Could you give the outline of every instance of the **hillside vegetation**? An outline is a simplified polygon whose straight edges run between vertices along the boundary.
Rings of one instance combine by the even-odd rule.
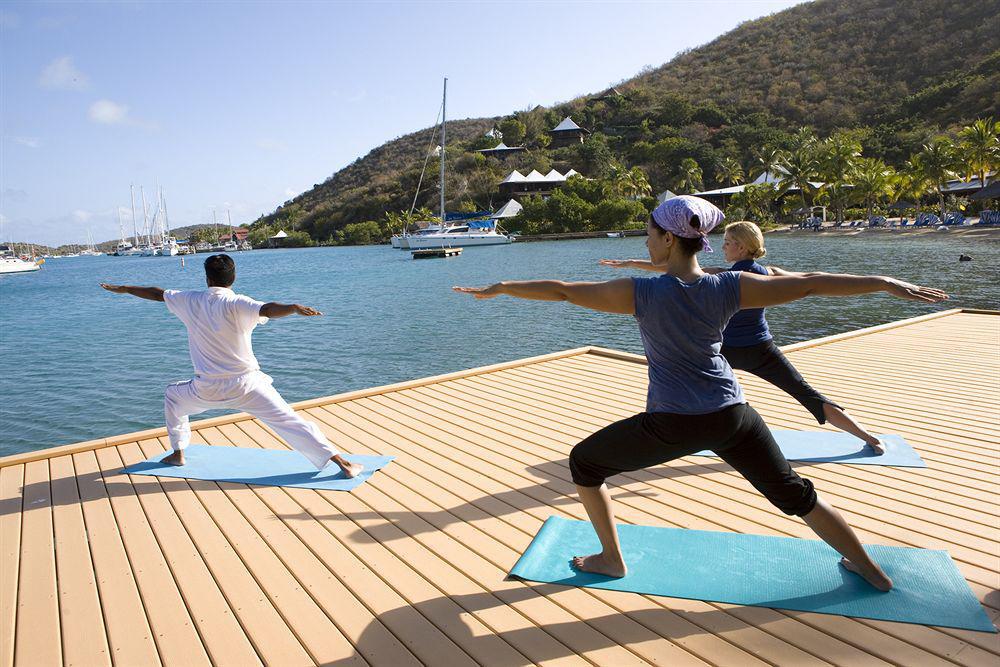
[[[818,0],[742,25],[710,43],[682,54],[666,64],[615,85],[622,94],[597,99],[602,91],[550,107],[519,111],[504,117],[448,122],[448,210],[476,210],[500,205],[496,184],[511,170],[575,169],[598,183],[570,188],[576,209],[567,214],[565,202],[529,202],[525,217],[535,231],[559,231],[568,225],[543,224],[546,220],[587,218],[575,227],[621,225],[642,216],[654,193],[669,188],[682,193],[745,181],[785,150],[785,156],[828,139],[886,167],[901,169],[935,134],[951,133],[979,118],[1000,117],[1000,1],[955,3],[944,0]],[[424,129],[384,144],[252,225],[259,239],[281,228],[303,232],[316,242],[366,242],[384,238],[390,227],[385,214],[409,211],[434,129]],[[584,144],[552,150],[546,131],[567,115],[592,132]],[[497,125],[508,145],[524,144],[531,150],[503,163],[472,151],[493,146],[497,140],[482,135]],[[416,206],[436,208],[438,170],[428,169]]]

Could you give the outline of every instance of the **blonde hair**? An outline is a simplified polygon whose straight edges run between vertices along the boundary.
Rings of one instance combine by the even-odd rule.
[[[725,229],[725,233],[730,235],[734,241],[744,246],[753,259],[759,259],[765,256],[766,252],[763,235],[760,229],[755,223],[747,221],[738,221],[727,225]]]

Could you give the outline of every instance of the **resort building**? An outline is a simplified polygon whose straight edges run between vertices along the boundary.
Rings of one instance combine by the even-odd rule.
[[[572,176],[580,174],[572,168],[565,175],[552,168],[548,174],[544,175],[533,169],[529,174],[525,175],[516,170],[512,171],[499,185],[500,194],[512,198],[534,195],[538,195],[544,198],[548,197],[554,189],[563,185]]]
[[[490,149],[482,149],[475,151],[489,157],[495,157],[502,160],[511,155],[524,152],[528,149],[523,146],[510,147],[501,141],[498,145]]]
[[[775,167],[775,171],[767,171],[761,174],[750,183],[693,193],[698,197],[702,197],[723,208],[727,205],[732,195],[742,192],[750,185],[757,185],[768,183],[778,187],[788,174],[780,167]],[[798,187],[793,186],[787,190],[786,194],[800,191]],[[809,182],[815,188],[821,187],[825,183],[819,182]]]
[[[548,131],[552,139],[550,147],[554,148],[572,145],[576,143],[581,143],[585,140],[585,135],[591,132],[581,127],[573,121],[571,117],[567,116],[554,128]]]
[[[284,230],[280,230],[279,232],[272,236],[268,238],[268,243],[269,247],[274,248],[279,247],[283,247],[285,243],[288,236]]]

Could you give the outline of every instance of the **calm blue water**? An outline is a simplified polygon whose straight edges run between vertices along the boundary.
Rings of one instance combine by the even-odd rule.
[[[468,249],[458,258],[413,261],[407,252],[375,247],[259,251],[237,254],[237,289],[262,300],[295,301],[322,309],[325,318],[285,318],[256,329],[254,347],[264,370],[274,377],[276,386],[290,402],[591,344],[639,352],[641,348],[636,326],[630,317],[596,314],[564,304],[517,301],[506,297],[482,302],[451,292],[452,284],[479,285],[502,279],[560,278],[570,280],[597,280],[630,274],[597,266],[600,257],[646,257],[643,237],[518,244],[502,247]],[[204,286],[200,255],[181,268],[179,258],[76,258],[51,260],[36,274],[0,276],[0,456],[162,425],[162,387],[191,374],[184,327],[161,304],[101,291],[98,281],[194,289]],[[930,306],[878,296],[843,299],[813,299],[769,310],[769,321],[779,343],[784,344],[958,306],[996,308],[1000,243],[944,237],[898,238],[768,238],[768,261],[786,268],[892,275],[946,289],[954,296],[950,303]],[[704,256],[708,266],[722,263],[721,253]],[[975,262],[958,263],[962,252],[975,256]]]

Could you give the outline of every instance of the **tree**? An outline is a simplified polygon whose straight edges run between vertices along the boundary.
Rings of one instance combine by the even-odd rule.
[[[678,177],[676,186],[679,191],[683,193],[693,193],[703,189],[702,175],[702,170],[697,161],[692,158],[684,158],[681,162],[678,169]]]
[[[866,208],[869,220],[873,215],[875,204],[882,198],[891,194],[896,173],[882,161],[874,158],[858,158],[857,167],[853,175],[854,195]]]
[[[802,208],[808,208],[807,194],[815,192],[816,188],[811,182],[818,178],[819,164],[817,158],[814,140],[810,140],[800,131],[796,145],[792,150],[784,152],[780,155],[779,164],[782,172],[777,194],[781,196],[795,189],[799,190]]]
[[[760,183],[746,186],[742,191],[733,195],[730,207],[742,210],[745,217],[756,222],[765,223],[773,221],[772,206],[776,198],[777,191],[773,183]]]
[[[821,187],[831,206],[835,209],[837,222],[841,224],[844,220],[844,210],[851,198],[851,181],[862,151],[860,142],[846,133],[837,133],[820,143],[818,150],[818,172],[825,184]]]
[[[526,137],[526,125],[516,118],[509,118],[500,122],[499,127],[505,144],[509,146],[520,146]]]
[[[652,193],[652,189],[645,174],[641,168],[637,167],[627,169],[617,162],[612,168],[611,179],[613,189],[618,195],[635,200]]]
[[[754,150],[754,156],[757,162],[756,178],[763,174],[767,174],[776,175],[782,159],[783,153],[780,149],[773,146],[769,146],[759,150]]]
[[[735,185],[741,182],[744,178],[743,168],[737,160],[731,156],[727,156],[719,162],[717,169],[717,173],[721,182],[731,185]]]
[[[971,125],[964,128],[959,132],[960,144],[959,149],[966,168],[966,180],[971,180],[973,175],[978,176],[981,187],[985,187],[988,173],[997,169],[1000,164],[1000,122],[994,123],[993,118],[978,119]]]
[[[374,221],[367,221],[363,222],[353,223],[346,224],[341,233],[342,237],[341,242],[347,245],[366,245],[383,242],[384,238],[379,224]]]
[[[946,217],[944,188],[948,180],[956,176],[956,168],[958,164],[956,147],[949,137],[943,135],[934,138],[923,146],[911,161],[921,179],[929,188],[933,187],[939,198],[940,216],[942,220]]]

